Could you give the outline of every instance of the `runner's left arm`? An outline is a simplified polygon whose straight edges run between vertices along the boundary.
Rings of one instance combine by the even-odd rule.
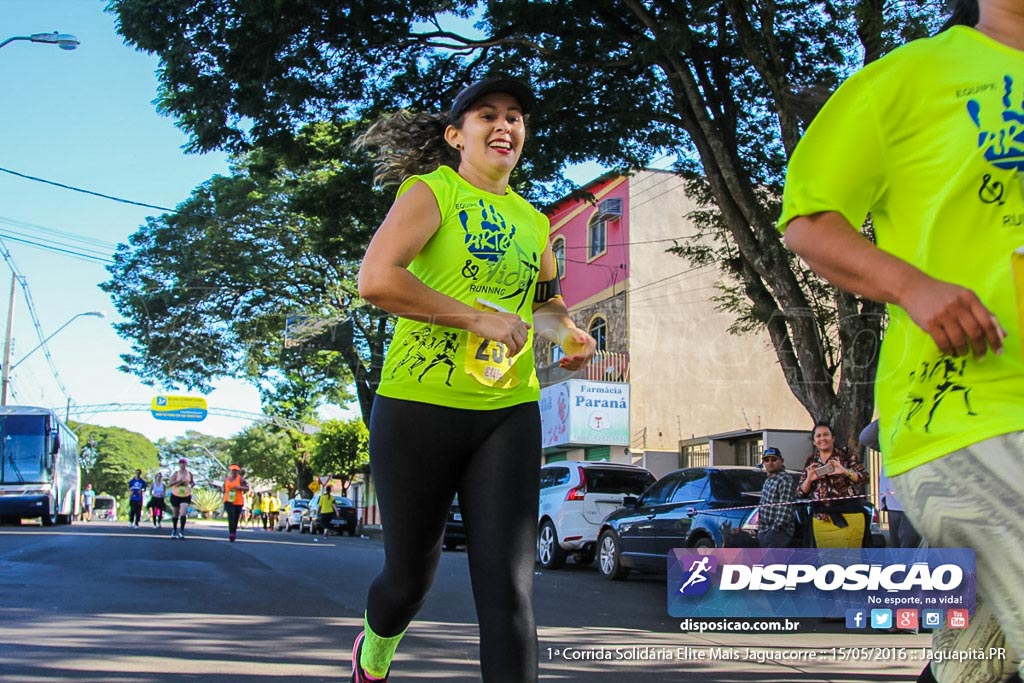
[[[560,294],[543,301],[534,303],[534,321],[535,335],[556,343],[561,347],[566,354],[560,361],[560,366],[568,370],[577,370],[590,362],[596,350],[596,342],[591,335],[577,327],[571,318],[563,299]],[[541,256],[540,270],[537,280],[542,283],[559,278],[556,260],[549,243]]]

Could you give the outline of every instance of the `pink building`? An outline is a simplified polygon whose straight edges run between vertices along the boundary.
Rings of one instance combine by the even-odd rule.
[[[713,298],[723,274],[715,267],[693,268],[688,261],[666,250],[697,232],[688,218],[698,207],[687,195],[681,178],[666,171],[642,171],[630,176],[610,172],[586,184],[583,191],[556,201],[544,210],[551,220],[551,240],[560,271],[563,296],[576,323],[596,337],[599,353],[593,364],[564,384],[569,377],[552,363],[560,356],[560,349],[541,339],[535,351],[541,384],[547,459],[603,459],[644,464],[657,475],[686,465],[685,444],[697,436],[738,430],[807,429],[811,420],[788,388],[766,334],[732,335],[732,315],[717,310]],[[734,462],[754,464],[756,441],[738,447]],[[590,399],[602,392],[615,400],[602,403]],[[621,417],[611,407],[626,405]]]

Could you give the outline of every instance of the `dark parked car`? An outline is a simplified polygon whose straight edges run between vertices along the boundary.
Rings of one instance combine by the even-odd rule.
[[[455,550],[458,546],[466,544],[466,537],[457,495],[456,495],[449,510],[444,533],[443,546],[445,550]]]
[[[668,474],[645,490],[638,499],[626,499],[623,507],[610,514],[602,524],[599,540],[599,569],[608,579],[622,579],[632,570],[665,573],[667,568],[667,553],[674,548],[757,547],[757,506],[766,475],[762,469],[747,467],[702,467],[682,469]],[[797,505],[797,526],[792,547],[812,547],[809,503]],[[884,539],[875,532],[875,508],[867,503],[864,507],[869,523],[865,525],[864,547],[884,546]],[[800,472],[786,471],[786,475],[799,479]]]
[[[331,529],[340,535],[343,531],[350,536],[355,536],[357,522],[357,513],[353,502],[348,498],[341,496],[334,496],[335,514],[331,521]],[[317,492],[310,500],[308,506],[303,510],[299,526],[300,533],[322,533],[323,529],[319,507],[320,497],[324,494]]]

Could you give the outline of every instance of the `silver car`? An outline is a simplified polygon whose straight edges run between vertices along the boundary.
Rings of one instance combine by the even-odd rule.
[[[292,498],[280,513],[277,526],[278,530],[290,531],[294,528],[300,528],[300,524],[303,510],[307,508],[310,502],[308,499],[296,498]]]

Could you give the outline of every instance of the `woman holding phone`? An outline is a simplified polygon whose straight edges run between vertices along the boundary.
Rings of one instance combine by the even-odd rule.
[[[812,508],[812,521],[815,545],[819,547],[862,547],[866,521],[863,510],[864,500],[863,494],[868,477],[863,464],[844,447],[836,447],[831,426],[823,422],[817,422],[812,433],[814,451],[804,464],[804,470],[798,485],[797,495],[814,501]]]

